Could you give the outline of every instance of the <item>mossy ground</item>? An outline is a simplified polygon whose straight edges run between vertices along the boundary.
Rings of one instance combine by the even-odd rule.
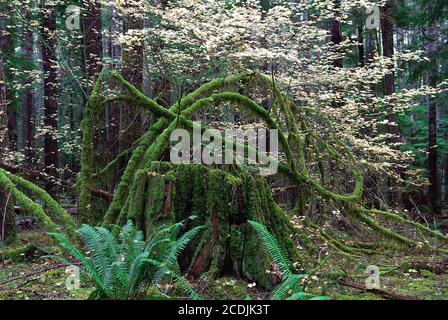
[[[448,300],[448,273],[436,274],[428,270],[422,269],[416,270],[409,266],[409,261],[425,261],[443,259],[443,256],[425,255],[404,256],[381,256],[371,257],[369,261],[362,260],[356,261],[350,261],[342,257],[333,257],[322,264],[320,269],[314,273],[310,274],[306,282],[306,291],[315,294],[328,296],[335,300],[376,300],[385,299],[382,296],[340,285],[338,281],[345,277],[349,277],[358,283],[364,284],[366,277],[364,271],[367,264],[376,264],[380,265],[381,274],[380,279],[381,289],[400,295],[412,296],[427,300]],[[59,300],[63,299],[78,300],[87,299],[94,288],[86,279],[81,278],[81,288],[73,291],[68,291],[65,284],[67,277],[64,267],[20,279],[0,286],[0,299]],[[13,260],[6,260],[4,266],[0,265],[0,284],[10,279],[23,276],[58,265],[59,262],[45,256],[56,254],[58,249],[52,244],[44,234],[35,231],[18,234],[21,246],[31,242],[45,244],[40,250],[34,250]],[[217,279],[210,279],[206,274],[190,282],[204,299],[232,300],[253,299],[268,299],[271,293],[257,285],[239,278],[225,277]],[[168,295],[175,297],[181,297],[174,286],[167,286],[163,291]],[[156,295],[154,288],[148,292],[148,296]]]

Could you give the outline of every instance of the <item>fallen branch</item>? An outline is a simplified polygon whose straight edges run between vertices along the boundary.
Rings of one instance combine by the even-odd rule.
[[[34,276],[54,270],[66,267],[73,265],[82,265],[79,263],[74,263],[70,265],[66,264],[61,264],[55,265],[45,269],[31,273],[16,277],[12,278],[0,283],[0,286],[4,286],[6,284],[19,280],[27,278]]]
[[[365,292],[369,292],[387,299],[390,300],[422,300],[421,298],[413,296],[401,295],[388,291],[380,289],[367,289],[366,286],[349,278],[346,278],[338,281],[340,285],[349,287]]]

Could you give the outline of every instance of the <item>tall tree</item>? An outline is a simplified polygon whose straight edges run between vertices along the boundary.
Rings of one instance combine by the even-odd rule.
[[[335,47],[336,49],[336,53],[340,53],[340,47],[339,47],[342,41],[341,24],[340,19],[339,21],[341,2],[340,0],[334,0],[333,2],[335,14],[335,17],[331,20],[330,25],[331,41]],[[338,57],[333,61],[333,66],[337,68],[342,68],[343,66],[343,62],[342,57]]]
[[[428,198],[431,208],[436,215],[440,212],[439,189],[438,172],[438,156],[437,133],[437,97],[431,96],[428,99],[428,163],[429,181]],[[438,35],[437,28],[434,20],[427,30],[426,36],[428,37],[429,41],[427,45],[427,55],[433,59],[431,66],[427,72],[427,77],[428,85],[435,87],[437,84],[438,71],[437,50],[437,43]]]
[[[57,176],[58,160],[58,143],[56,137],[58,126],[57,118],[58,116],[58,105],[57,98],[58,94],[57,69],[56,42],[56,5],[44,1],[42,7],[43,11],[42,32],[43,39],[42,48],[42,54],[44,74],[44,124],[46,132],[44,138],[44,163],[46,173],[52,176]],[[50,180],[47,184],[46,189],[54,194],[55,183]]]
[[[24,91],[22,97],[22,106],[21,110],[22,122],[22,128],[23,148],[25,157],[25,161],[28,166],[32,166],[33,162],[32,144],[33,138],[33,86],[34,84],[31,76],[27,76],[23,81],[23,85]],[[27,65],[31,65],[34,59],[33,50],[33,31],[27,26],[25,26],[24,31],[21,48],[23,56],[27,61]],[[30,22],[31,18],[30,12],[28,9],[26,19]]]
[[[3,62],[4,48],[5,43],[3,41],[6,31],[4,18],[0,12],[0,158],[0,159],[4,160],[6,154],[9,148],[8,126],[7,113],[8,103],[7,98],[6,81]],[[7,239],[14,235],[14,229],[15,223],[13,207],[9,192],[0,188],[0,242],[6,242]],[[0,5],[0,11],[4,10],[3,5]]]
[[[382,7],[380,11],[381,15],[381,27],[383,50],[383,56],[389,58],[393,58],[394,54],[394,30],[392,4],[392,0],[389,0],[384,7]],[[393,110],[387,110],[389,123],[388,128],[389,134],[392,134],[391,143],[396,144],[400,142],[399,130],[397,123],[397,117]],[[384,76],[384,93],[387,97],[393,95],[394,91],[394,73],[391,71]],[[390,193],[390,201],[396,205],[400,203],[400,195],[397,189],[397,185],[394,181],[394,179],[390,179],[389,183]],[[394,169],[396,175],[400,176],[400,171],[398,167]]]
[[[125,7],[124,26],[124,32],[127,36],[126,42],[124,46],[122,54],[123,66],[123,73],[124,77],[140,90],[142,89],[143,79],[143,42],[138,34],[143,30],[144,24],[144,17],[140,9],[144,6],[143,1],[139,0],[126,3]],[[136,106],[128,105],[121,109],[120,120],[120,136],[121,134],[120,147],[121,151],[131,148],[133,143],[141,136],[142,127],[140,110]]]
[[[85,12],[83,29],[85,54],[85,60],[86,74],[89,85],[88,94],[93,86],[95,75],[96,77],[101,70],[103,65],[102,58],[103,51],[102,38],[102,25],[101,4],[101,0],[84,0],[84,12]]]

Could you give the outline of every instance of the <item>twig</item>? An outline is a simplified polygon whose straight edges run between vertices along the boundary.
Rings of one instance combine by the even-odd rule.
[[[395,293],[380,289],[370,289],[366,288],[366,286],[360,283],[356,282],[349,278],[346,278],[338,281],[339,285],[350,287],[361,291],[368,292],[375,294],[390,300],[422,300],[421,298],[413,296],[402,295],[396,294]]]
[[[48,272],[53,270],[62,268],[67,267],[73,265],[81,265],[81,263],[74,263],[69,265],[67,264],[61,264],[57,265],[38,271],[28,274],[16,277],[10,279],[0,283],[0,286],[4,286],[6,284],[19,280],[37,275]]]

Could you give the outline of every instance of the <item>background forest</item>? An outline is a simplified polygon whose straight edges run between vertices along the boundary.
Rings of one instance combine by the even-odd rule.
[[[35,262],[35,255],[63,255],[48,246],[46,231],[74,258],[87,270],[89,287],[76,291],[76,298],[135,298],[141,294],[166,295],[217,298],[267,298],[275,286],[275,298],[318,299],[345,297],[385,298],[448,298],[443,292],[446,287],[446,250],[443,246],[448,225],[448,0],[395,0],[371,1],[321,0],[21,0],[0,0],[0,238],[4,274],[0,269],[0,287],[7,285],[5,298],[66,298],[66,293],[39,297],[23,283],[18,285],[25,293],[7,295],[18,283],[10,277],[32,266],[48,267],[57,280],[64,276],[51,269],[52,262]],[[284,134],[280,174],[261,180],[236,168],[216,170],[168,167],[169,155],[162,146],[169,122],[177,118],[175,125],[191,128],[189,120],[201,121],[211,128],[241,128],[278,127]],[[369,265],[377,265],[390,277],[386,287],[372,291],[364,287],[362,272]],[[252,266],[244,259],[257,253],[243,246],[240,257],[231,255],[242,236],[251,245],[259,238],[269,257]],[[229,202],[225,210],[220,207],[226,201],[208,196],[234,193],[248,197],[236,204]],[[76,232],[92,254],[92,262],[79,252],[73,231],[85,222]],[[141,270],[133,265],[111,267],[120,258],[142,260]],[[208,292],[203,275],[220,281],[215,292]],[[402,273],[411,280],[406,288],[395,288]],[[213,242],[214,251],[196,238],[201,232]],[[118,235],[117,242],[108,249],[93,249]],[[257,202],[255,211],[248,210],[255,189]],[[218,213],[219,229],[215,224],[211,203]],[[124,245],[131,238],[137,245],[132,250]],[[340,283],[347,291],[335,290],[331,283]],[[209,108],[195,107],[194,101],[203,101]],[[228,227],[228,240],[221,232],[223,223]],[[124,277],[112,282],[109,272]],[[152,248],[160,245],[161,238],[165,244],[154,253]],[[239,181],[231,183],[223,171]],[[240,210],[246,212],[243,219],[236,216]],[[251,220],[243,227],[238,219]],[[201,178],[210,182],[199,188]],[[134,270],[135,279],[124,276]],[[167,211],[173,212],[172,220],[166,218]],[[59,217],[51,219],[46,215],[51,212]],[[153,209],[159,200],[163,208]],[[414,279],[424,279],[416,287]]]

